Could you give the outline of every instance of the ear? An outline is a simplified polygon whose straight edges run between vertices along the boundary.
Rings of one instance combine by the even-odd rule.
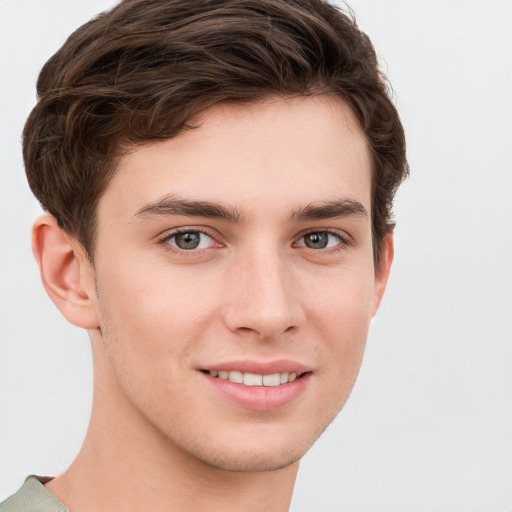
[[[95,280],[94,269],[81,244],[59,227],[56,220],[52,215],[47,214],[38,218],[33,225],[32,234],[32,249],[39,268],[43,285],[52,300],[67,320],[74,325],[87,329],[95,329],[99,327],[96,306]]]
[[[379,307],[384,294],[389,276],[394,255],[394,249],[393,232],[391,231],[385,235],[382,242],[381,249],[380,259],[375,269],[375,276],[374,299],[373,304],[372,317],[375,315]]]

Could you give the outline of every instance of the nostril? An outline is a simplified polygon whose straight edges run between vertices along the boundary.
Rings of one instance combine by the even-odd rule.
[[[274,340],[285,334],[289,335],[296,331],[304,321],[304,313],[299,304],[285,296],[282,292],[275,292],[274,295],[283,295],[279,300],[279,297],[272,301],[264,297],[260,300],[256,297],[246,295],[241,297],[237,296],[232,298],[225,308],[223,316],[224,321],[229,330],[241,336],[252,336],[256,335],[262,340]]]

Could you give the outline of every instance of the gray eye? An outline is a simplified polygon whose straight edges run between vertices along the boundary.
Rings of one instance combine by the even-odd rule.
[[[337,246],[344,241],[340,236],[334,233],[327,231],[317,231],[315,232],[311,232],[301,237],[297,243],[298,246],[306,247],[312,249],[320,250],[325,249],[329,249]]]
[[[314,249],[323,249],[327,247],[329,242],[329,233],[325,232],[313,232],[315,233],[310,233],[304,236],[304,244],[308,247]]]
[[[199,245],[201,241],[201,233],[197,232],[186,232],[180,233],[175,235],[174,238],[176,246],[183,250],[187,250],[196,249]]]
[[[207,234],[199,230],[192,229],[188,230],[184,229],[183,231],[179,231],[169,235],[164,241],[164,243],[179,250],[192,252],[193,251],[207,249],[215,246],[215,241]]]

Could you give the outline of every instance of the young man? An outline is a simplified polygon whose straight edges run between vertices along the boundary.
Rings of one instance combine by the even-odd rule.
[[[164,511],[205,510],[288,511],[300,459],[341,409],[351,390],[360,365],[369,324],[383,296],[393,256],[391,209],[394,193],[407,172],[403,129],[379,71],[371,43],[350,18],[320,0],[222,0],[210,1],[127,0],[78,29],[43,68],[38,83],[39,100],[24,130],[24,156],[30,187],[47,212],[33,224],[33,247],[46,291],[68,321],[89,331],[94,361],[94,400],[90,426],[80,453],[66,472],[52,479],[29,477],[19,492],[0,505],[0,511]]]

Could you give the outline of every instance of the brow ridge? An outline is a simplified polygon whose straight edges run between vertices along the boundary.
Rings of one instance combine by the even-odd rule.
[[[179,215],[194,217],[202,217],[219,218],[235,223],[243,221],[243,215],[237,207],[227,207],[213,202],[197,200],[185,200],[173,195],[169,195],[141,207],[134,215],[133,219],[140,219],[152,216]],[[288,219],[292,222],[300,222],[352,216],[359,216],[368,217],[368,213],[364,206],[358,201],[350,199],[341,199],[343,200],[328,201],[310,204],[294,209]]]
[[[152,216],[177,215],[181,215],[195,217],[205,217],[218,218],[233,222],[240,222],[242,219],[242,213],[235,207],[229,208],[219,204],[206,201],[186,200],[172,195],[163,197],[140,208],[133,216],[134,219]]]
[[[297,209],[293,211],[290,217],[291,221],[301,222],[343,217],[356,216],[368,217],[369,216],[367,211],[363,204],[358,201],[351,199],[343,199],[341,200],[329,201],[316,204],[309,204]]]

